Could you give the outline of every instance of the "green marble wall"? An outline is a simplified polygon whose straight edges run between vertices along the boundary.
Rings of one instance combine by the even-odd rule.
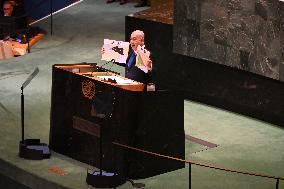
[[[261,75],[278,80],[284,81],[284,2],[277,0],[175,0],[174,16],[174,52],[184,55],[203,59],[255,73]]]

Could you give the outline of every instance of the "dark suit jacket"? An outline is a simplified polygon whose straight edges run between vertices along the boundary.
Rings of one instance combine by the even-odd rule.
[[[130,49],[128,53],[128,58],[127,56],[126,64],[115,63],[117,64],[125,67],[125,77],[142,83],[146,84],[150,82],[151,82],[151,74],[150,72],[146,73],[142,71],[142,70],[135,66],[135,64],[131,67],[129,69],[128,65],[130,56],[133,52],[133,50],[130,46],[129,50]]]
[[[16,18],[16,25],[15,23],[16,29],[23,29],[27,28],[27,17],[25,15],[24,1],[22,0],[13,0],[16,2],[17,6],[14,6],[14,9],[11,16]],[[4,15],[2,7],[3,7],[4,0],[0,2],[1,6],[1,13],[0,13],[2,17]]]

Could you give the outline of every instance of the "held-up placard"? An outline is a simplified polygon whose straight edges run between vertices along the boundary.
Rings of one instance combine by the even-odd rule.
[[[128,55],[129,47],[129,42],[117,41],[116,40],[104,39],[104,46],[103,44],[104,53],[102,53],[102,57],[101,60],[104,60],[109,61],[114,60],[115,62],[122,63],[126,63],[126,60]]]

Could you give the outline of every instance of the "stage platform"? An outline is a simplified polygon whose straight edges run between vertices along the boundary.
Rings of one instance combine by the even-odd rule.
[[[14,153],[10,154],[10,158],[1,158],[0,163],[1,170],[0,175],[0,182],[6,189],[10,188],[17,189],[38,189],[36,188],[45,189],[75,189],[79,188],[86,189],[90,188],[85,181],[87,173],[86,174],[87,167],[83,167],[82,165],[79,165],[75,162],[72,163],[73,160],[66,160],[66,157],[59,156],[53,153],[51,160],[34,161],[21,159]]]
[[[42,142],[48,143],[50,127],[51,83],[51,75],[52,65],[56,63],[68,64],[82,62],[97,62],[102,66],[105,62],[101,61],[100,52],[104,37],[123,41],[124,35],[124,17],[141,10],[134,8],[134,2],[121,6],[117,3],[109,5],[103,0],[84,0],[83,2],[54,16],[54,33],[51,37],[48,33],[41,42],[33,46],[32,52],[21,57],[0,62],[0,172],[0,188],[15,189],[92,189],[85,182],[87,166],[64,156],[53,153],[50,160],[36,161],[25,160],[18,157],[18,143],[21,138],[20,131],[20,85],[37,66],[40,72],[25,90],[26,138],[40,138]],[[217,147],[212,148],[186,140],[185,145],[186,159],[194,161],[252,172],[267,174],[277,176],[284,176],[284,153],[283,149],[284,139],[284,130],[279,126],[195,102],[184,100],[184,111],[185,133],[191,136],[216,144]],[[192,166],[192,188],[197,189],[209,188],[214,189],[226,188],[237,189],[247,189],[256,188],[260,189],[275,188],[274,180],[241,175]],[[188,167],[182,169],[139,181],[146,184],[145,189],[170,189],[177,188],[188,189]],[[180,71],[185,63],[178,62],[172,66],[159,65],[160,69],[167,69],[173,71],[159,80],[168,83],[172,87],[177,87],[176,83],[184,79],[185,73]],[[155,22],[156,31],[167,34],[168,37],[147,34],[146,39],[156,40],[157,46],[164,40],[163,45],[171,47],[171,25]],[[36,24],[49,32],[49,19]],[[192,91],[200,85],[194,85],[188,88],[184,85],[186,80],[178,85]],[[128,181],[118,189],[129,189],[133,188]],[[111,69],[118,72],[123,72],[124,68],[114,65]],[[138,25],[152,21],[144,19],[134,22]],[[168,57],[164,54],[157,54],[157,58],[164,56],[165,61]],[[284,182],[280,181],[280,189],[284,189]],[[213,74],[217,72],[213,65],[209,70],[213,68]],[[175,76],[172,82],[169,76]],[[74,28],[74,22],[79,24]],[[106,64],[106,69],[112,66]],[[195,67],[200,63],[194,62]],[[176,80],[178,76],[182,78]],[[82,33],[87,35],[78,35]],[[177,61],[181,59],[177,57]]]

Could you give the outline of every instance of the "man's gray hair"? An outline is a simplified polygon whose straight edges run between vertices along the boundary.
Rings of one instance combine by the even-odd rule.
[[[142,38],[144,38],[144,32],[140,30],[136,30],[132,32],[133,35],[138,36]]]

